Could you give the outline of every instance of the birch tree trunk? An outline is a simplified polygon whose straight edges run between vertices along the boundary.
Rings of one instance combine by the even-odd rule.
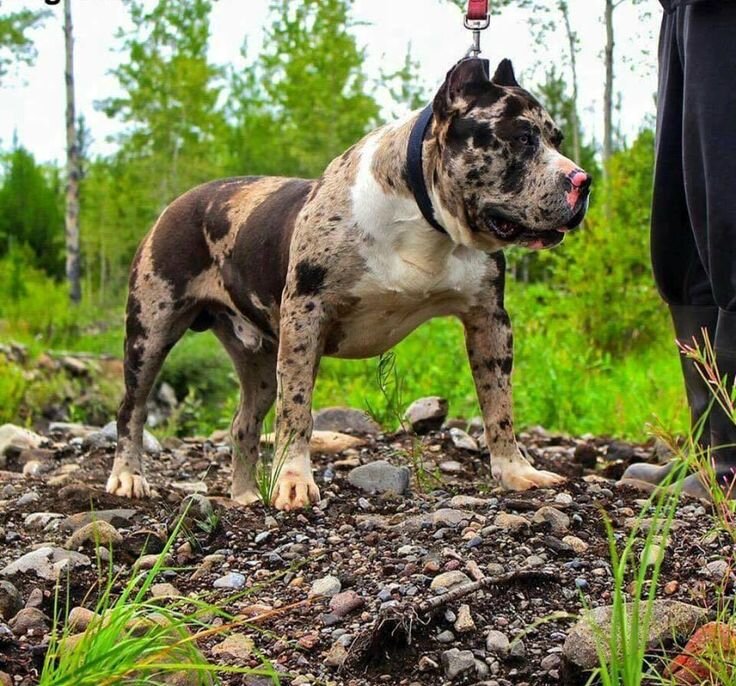
[[[573,158],[576,163],[581,164],[581,149],[579,116],[578,103],[579,94],[577,64],[577,38],[572,29],[570,20],[568,4],[566,0],[560,0],[558,6],[563,18],[566,33],[568,41],[571,70],[572,80],[572,111],[571,115],[572,135]]]
[[[66,251],[66,273],[70,291],[70,298],[73,303],[79,303],[81,298],[80,271],[79,199],[80,163],[76,125],[73,58],[73,32],[71,8],[71,0],[64,0],[65,71],[66,95],[67,170],[65,229]]]
[[[613,152],[613,97],[614,75],[614,32],[613,21],[615,5],[613,0],[605,0],[605,20],[606,36],[605,59],[604,118],[603,163],[604,179],[607,174],[607,164]]]

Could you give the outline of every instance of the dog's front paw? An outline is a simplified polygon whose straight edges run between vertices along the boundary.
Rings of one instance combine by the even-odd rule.
[[[272,504],[276,509],[289,511],[306,507],[321,500],[319,490],[311,474],[306,474],[297,471],[285,470],[279,476],[272,498]]]
[[[535,488],[549,488],[557,486],[565,482],[565,478],[552,472],[539,470],[533,467],[525,461],[520,464],[513,462],[505,465],[499,469],[493,469],[493,475],[507,490],[518,491],[523,491]]]
[[[151,490],[144,476],[137,474],[133,474],[129,471],[124,469],[117,472],[113,471],[108,480],[106,486],[107,493],[118,496],[138,499],[150,496]]]

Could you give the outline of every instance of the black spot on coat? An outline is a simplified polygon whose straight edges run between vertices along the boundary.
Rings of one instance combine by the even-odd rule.
[[[327,271],[325,267],[304,260],[298,263],[296,267],[297,285],[297,294],[301,296],[316,295],[321,291],[324,285],[324,281]]]

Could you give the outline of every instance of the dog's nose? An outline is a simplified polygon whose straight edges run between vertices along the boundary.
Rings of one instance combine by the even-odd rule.
[[[593,179],[585,172],[580,169],[573,171],[569,178],[574,188],[580,191],[584,191],[589,189]]]

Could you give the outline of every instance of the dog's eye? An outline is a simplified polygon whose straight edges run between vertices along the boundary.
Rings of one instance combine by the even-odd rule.
[[[533,142],[533,137],[530,133],[527,133],[517,136],[517,141],[523,145],[531,145]]]

